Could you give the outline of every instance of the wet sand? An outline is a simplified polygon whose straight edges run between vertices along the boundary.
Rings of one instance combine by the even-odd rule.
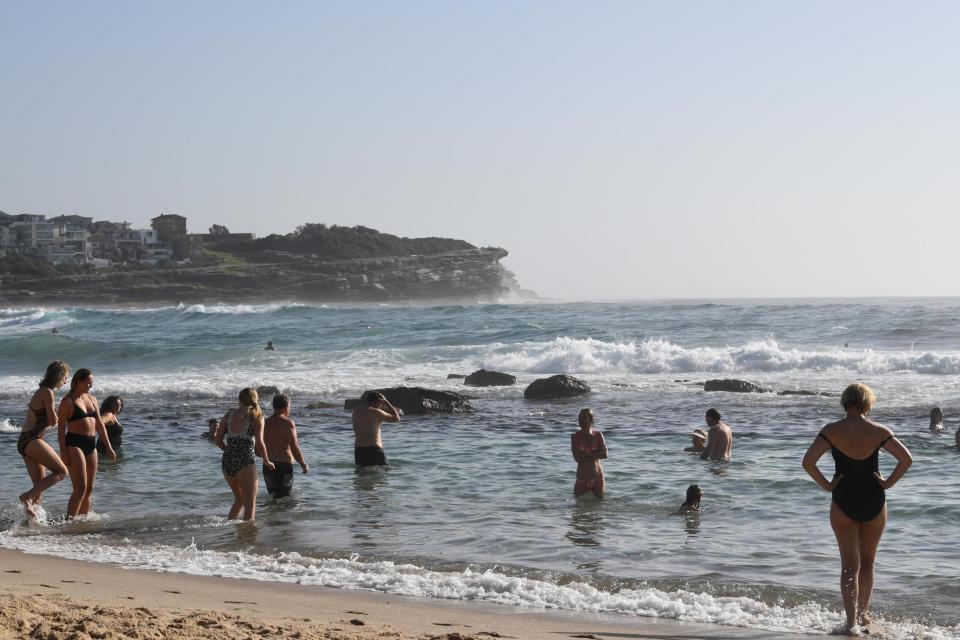
[[[811,636],[760,631],[717,625],[686,624],[665,620],[592,615],[560,611],[541,611],[459,601],[427,600],[369,592],[149,571],[0,550],[0,640],[31,638],[49,640],[180,639],[185,638],[234,639],[273,638],[366,640],[380,637],[401,640],[488,640],[492,638],[517,638],[525,640],[554,640],[562,638],[633,639],[652,638],[794,640]]]

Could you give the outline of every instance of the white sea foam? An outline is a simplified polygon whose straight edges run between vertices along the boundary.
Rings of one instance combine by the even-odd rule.
[[[0,433],[17,433],[21,431],[21,427],[17,425],[12,423],[9,419],[3,419],[0,423]]]
[[[773,338],[753,340],[741,346],[706,347],[684,347],[662,339],[650,339],[639,342],[608,342],[590,338],[582,339],[560,337],[548,342],[524,343],[505,350],[496,349],[483,357],[484,368],[515,372],[550,373],[588,373],[625,372],[642,374],[703,372],[714,373],[812,371],[846,370],[863,374],[880,374],[900,371],[949,375],[960,373],[960,352],[931,353],[927,352],[856,350],[845,349],[823,350],[782,349]]]
[[[490,570],[453,572],[439,572],[412,565],[386,561],[366,562],[355,556],[349,559],[315,559],[292,553],[269,555],[203,550],[192,544],[184,548],[161,545],[106,545],[91,536],[71,536],[70,540],[48,535],[22,535],[6,532],[0,535],[0,546],[32,553],[49,554],[79,560],[116,563],[123,566],[197,575],[208,575],[372,591],[409,596],[478,601],[543,609],[556,609],[662,618],[789,632],[827,633],[841,621],[841,615],[813,602],[796,606],[768,604],[748,597],[725,597],[685,590],[670,592],[650,587],[604,591],[582,582],[573,582],[562,585],[540,580],[507,575]],[[885,637],[895,640],[914,638],[937,640],[956,638],[960,628],[930,627],[911,622],[885,623]]]

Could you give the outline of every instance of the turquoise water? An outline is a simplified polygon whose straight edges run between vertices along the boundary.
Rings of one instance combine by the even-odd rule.
[[[800,469],[801,456],[822,424],[841,416],[836,398],[705,393],[698,383],[713,377],[739,377],[773,388],[838,392],[851,380],[873,384],[880,398],[874,416],[895,430],[916,457],[914,467],[889,495],[891,521],[880,549],[875,606],[891,626],[890,637],[946,638],[960,636],[960,551],[953,542],[960,520],[956,494],[960,454],[952,445],[960,408],[960,300],[868,300],[519,305],[417,307],[201,306],[140,310],[42,309],[0,310],[0,470],[0,546],[172,570],[381,590],[423,596],[479,599],[523,605],[662,616],[774,629],[824,631],[839,623],[838,558],[827,518],[829,499]],[[98,397],[117,392],[126,397],[124,446],[120,461],[102,465],[91,522],[63,524],[67,482],[48,492],[46,525],[24,526],[15,497],[28,486],[14,443],[29,395],[50,359],[94,369]],[[224,521],[230,495],[219,471],[219,451],[199,437],[207,418],[222,415],[242,386],[269,384],[288,390],[311,473],[296,478],[293,498],[272,505],[262,492],[258,522],[251,527]],[[303,409],[312,400],[341,403],[368,388],[402,384],[467,391],[475,410],[472,414],[410,417],[383,430],[393,468],[385,472],[355,472],[349,415],[341,409]],[[576,501],[572,497],[575,466],[568,445],[581,406],[592,406],[609,447],[607,501]],[[708,406],[718,407],[735,431],[734,460],[728,464],[702,462],[681,451]],[[521,389],[533,379],[555,373],[574,373],[594,386],[594,394],[569,401],[525,401]],[[516,388],[466,389],[448,373],[468,373],[483,366],[519,376]],[[706,492],[700,517],[672,516],[693,481]],[[935,403],[947,413],[947,435],[928,434],[927,415]],[[890,471],[893,458],[882,456],[881,469]],[[278,352],[261,350],[272,339]]]

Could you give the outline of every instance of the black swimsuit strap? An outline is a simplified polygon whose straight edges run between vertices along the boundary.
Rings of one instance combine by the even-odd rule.
[[[891,435],[886,438],[878,445],[877,450],[879,451],[887,442],[895,437],[895,436]]]
[[[822,432],[818,433],[818,437],[820,437],[827,441],[831,448],[834,446],[833,444],[827,436]]]

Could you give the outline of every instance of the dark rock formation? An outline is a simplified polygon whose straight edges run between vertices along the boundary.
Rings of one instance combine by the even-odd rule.
[[[447,379],[465,379],[467,376],[464,374],[456,374],[452,373],[447,375]]]
[[[524,390],[524,397],[528,399],[550,399],[576,396],[588,393],[592,390],[588,384],[576,378],[566,375],[555,375],[548,378],[537,379]]]
[[[464,379],[464,384],[471,386],[507,386],[516,384],[517,380],[515,376],[499,372],[482,369],[473,372]]]
[[[785,396],[795,395],[800,396],[811,396],[834,397],[839,397],[840,394],[825,392],[819,392],[807,390],[784,390],[776,392],[778,395]]]
[[[384,394],[388,401],[407,415],[414,415],[440,412],[459,413],[473,411],[468,398],[454,392],[432,390],[419,387],[405,387],[401,387],[367,390],[364,395],[374,392],[379,392]],[[344,403],[344,409],[351,410],[364,403],[363,397],[356,399],[347,399]]]
[[[771,390],[749,382],[733,379],[715,379],[704,382],[704,391],[721,391],[743,393],[765,393]]]
[[[268,396],[271,397],[280,393],[281,392],[279,388],[275,386],[271,385],[261,385],[255,388],[260,398],[264,399]]]

